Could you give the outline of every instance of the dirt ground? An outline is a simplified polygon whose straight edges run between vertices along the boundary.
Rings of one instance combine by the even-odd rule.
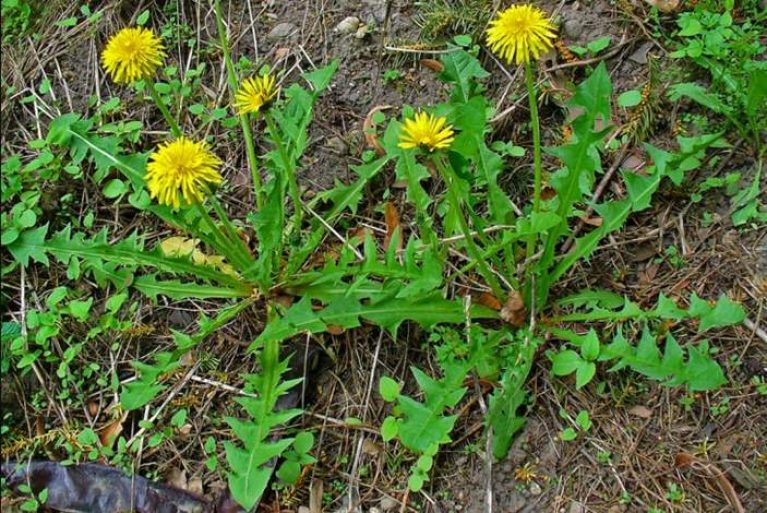
[[[439,455],[431,481],[422,494],[407,494],[407,469],[401,449],[382,442],[376,431],[388,411],[373,386],[384,373],[413,385],[408,366],[432,367],[422,330],[405,325],[396,340],[369,327],[334,337],[324,335],[310,342],[323,346],[330,355],[309,378],[311,389],[304,398],[304,427],[316,430],[319,460],[297,490],[266,497],[263,507],[293,512],[308,505],[309,490],[322,486],[325,512],[497,512],[608,513],[662,511],[691,513],[736,511],[729,493],[735,493],[747,512],[767,511],[767,396],[759,395],[751,380],[757,375],[767,380],[767,343],[745,326],[715,331],[709,337],[730,384],[716,392],[685,397],[685,390],[665,387],[628,373],[600,374],[593,384],[578,392],[572,382],[551,377],[547,358],[541,353],[528,386],[533,398],[527,425],[505,461],[489,463],[482,434],[482,397],[470,391],[450,447]],[[433,71],[418,60],[438,57],[439,43],[425,52],[413,52],[420,33],[417,2],[376,0],[309,0],[289,2],[268,1],[225,4],[236,55],[288,71],[285,81],[295,80],[301,72],[338,58],[341,64],[329,92],[319,102],[302,186],[311,195],[349,177],[349,166],[359,162],[364,146],[361,122],[374,106],[392,106],[391,116],[403,105],[427,105],[446,94]],[[686,192],[667,187],[660,191],[653,208],[632,218],[625,229],[611,238],[590,262],[575,269],[562,285],[561,294],[592,285],[612,290],[646,306],[661,292],[715,297],[722,293],[743,301],[755,326],[765,326],[767,237],[763,230],[735,230],[727,216],[728,198],[715,191],[693,206]],[[16,52],[4,58],[3,71],[7,81],[29,88],[39,79],[39,66],[55,77],[54,87],[68,91],[60,109],[85,109],[82,99],[91,94],[117,94],[96,70],[95,56],[109,33],[155,3],[142,1],[137,9],[129,2],[112,2],[94,35],[82,30],[68,39],[53,38],[32,44],[37,56]],[[616,93],[635,87],[648,80],[648,55],[664,56],[666,51],[641,22],[644,3],[631,1],[632,14],[610,1],[537,3],[558,17],[564,43],[582,45],[607,34],[614,38],[606,59]],[[226,395],[193,383],[188,393],[206,398],[197,408],[191,438],[143,455],[142,473],[163,476],[180,467],[209,494],[223,483],[204,467],[198,441],[215,430],[204,419],[223,413]],[[484,53],[483,64],[494,75],[486,84],[499,116],[494,137],[529,146],[528,132],[516,122],[527,117],[521,76]],[[239,352],[259,329],[259,321],[229,327],[203,349],[219,358],[219,371],[233,376],[243,370]],[[4,105],[5,151],[20,149],[37,131],[34,111]],[[214,17],[206,2],[180,2],[175,14],[209,40],[215,40]],[[232,203],[246,204],[247,198],[239,189],[249,178],[242,148],[232,147],[225,171]],[[190,324],[198,305],[176,303],[155,307],[152,316],[161,329]],[[544,62],[542,76],[556,83],[579,82],[585,75],[582,65],[565,66],[557,53]],[[558,142],[565,114],[554,98],[542,106],[544,144]],[[665,111],[654,122],[649,137],[656,146],[672,145],[676,112]],[[720,172],[747,171],[753,164],[746,149],[737,145],[722,152]],[[590,411],[593,428],[565,443],[559,435],[583,409]],[[222,98],[226,81],[214,52],[207,75],[214,97]],[[524,168],[503,180],[509,188],[527,194]],[[147,221],[125,212],[106,212],[128,228]],[[370,206],[358,219],[381,227],[383,215]],[[664,250],[671,246],[681,248],[684,264],[676,266]],[[171,52],[169,61],[189,62],[186,47]],[[704,211],[715,212],[715,221],[705,228],[700,222]],[[676,487],[684,491],[684,500],[673,501],[668,492]],[[362,420],[362,425],[352,429],[342,421],[351,416]],[[137,342],[123,357],[126,364],[142,347]],[[387,70],[399,70],[401,78],[384,83]],[[138,104],[132,115],[152,122]],[[606,167],[620,157],[609,153],[604,159]],[[307,340],[298,340],[294,349],[302,351]],[[686,454],[697,463],[684,466]],[[701,338],[690,331],[689,341]]]

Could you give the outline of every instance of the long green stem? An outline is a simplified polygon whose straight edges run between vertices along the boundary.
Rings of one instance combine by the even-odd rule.
[[[540,125],[535,84],[535,79],[531,63],[527,62],[525,65],[526,85],[527,86],[533,136],[534,164],[534,186],[533,213],[538,213],[540,209],[542,178],[541,147],[540,136]],[[536,250],[537,234],[532,233],[528,238],[526,256],[529,262]],[[530,262],[526,265],[530,270]]]
[[[287,176],[287,181],[290,195],[294,205],[294,229],[300,230],[303,218],[303,205],[301,201],[295,169],[287,152],[272,117],[268,111],[263,114],[268,128],[277,147],[282,163],[282,167]]]
[[[247,157],[251,173],[256,201],[257,208],[260,210],[264,204],[264,192],[259,172],[254,140],[247,114],[239,114],[240,124],[244,139]],[[214,5],[217,29],[221,45],[230,88],[232,96],[236,94],[239,86],[239,82],[232,58],[230,52],[228,39],[224,23],[221,9],[220,0],[215,0]]]
[[[181,137],[182,133],[177,121],[173,118],[156,89],[154,80],[150,77],[145,79],[145,80],[151,96],[169,125],[172,133],[175,138]]]
[[[222,222],[224,227],[224,232],[242,258],[250,264],[253,259],[247,247],[238,234],[236,229],[218,200],[213,194],[209,198],[217,215]],[[245,271],[245,269],[241,269],[241,273]]]
[[[233,245],[221,231],[210,216],[201,203],[194,203],[203,221],[208,227],[211,233],[215,245],[214,249],[219,253],[224,256],[241,270],[247,269],[249,263],[248,260],[244,260],[240,253],[237,251]]]
[[[457,179],[452,171],[448,169],[448,165],[444,161],[442,155],[434,155],[432,159],[446,184],[448,201],[458,220],[460,228],[463,234],[469,256],[477,262],[480,273],[492,290],[498,300],[502,301],[505,295],[500,285],[492,271],[483,257],[475,243],[463,211],[455,180]]]

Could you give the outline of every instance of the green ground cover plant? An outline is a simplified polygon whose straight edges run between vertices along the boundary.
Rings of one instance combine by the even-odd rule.
[[[54,365],[61,380],[74,382],[71,388],[107,385],[106,381],[88,384],[98,367],[72,374],[66,365],[95,338],[113,336],[127,330],[136,292],[152,301],[204,299],[219,305],[213,315],[200,315],[196,333],[172,332],[173,349],[133,363],[135,379],[121,383],[113,375],[109,384],[125,411],[146,410],[141,434],[102,454],[117,463],[161,435],[159,396],[170,388],[166,378],[182,369],[183,356],[248,309],[258,309],[265,327],[246,349],[257,371],[243,377],[245,394],[225,421],[232,435],[223,442],[229,488],[235,500],[248,510],[258,503],[274,474],[285,484],[297,481],[303,465],[312,464],[313,433],[291,428],[301,409],[280,409],[278,400],[301,382],[286,377],[291,361],[282,348],[294,336],[356,329],[366,322],[396,335],[403,322],[416,323],[427,332],[442,376],[411,368],[418,389],[407,395],[393,378],[384,376],[379,383],[380,396],[393,407],[380,428],[384,441],[398,440],[414,457],[407,486],[416,493],[427,482],[441,446],[449,442],[456,418],[454,410],[467,393],[467,381],[474,376],[493,383],[484,421],[495,459],[505,457],[531,403],[525,385],[539,348],[545,346],[554,376],[574,375],[577,389],[591,383],[601,366],[611,372],[627,369],[650,379],[696,391],[714,390],[728,381],[707,340],[689,344],[675,337],[675,325],[695,325],[699,333],[743,322],[744,308],[724,295],[706,299],[693,294],[678,302],[661,293],[648,308],[613,293],[593,288],[563,295],[558,287],[575,266],[591,259],[602,241],[622,228],[633,214],[649,208],[657,191],[667,185],[680,186],[708,149],[722,144],[722,132],[678,138],[676,149],[642,145],[651,163],[641,172],[621,170],[624,195],[592,200],[613,126],[615,97],[606,65],[599,64],[577,85],[569,102],[571,137],[560,145],[542,147],[534,73],[538,54],[550,47],[555,28],[542,12],[530,6],[500,16],[538,16],[531,46],[513,46],[514,33],[491,36],[491,48],[524,70],[529,101],[534,185],[528,203],[520,204],[498,183],[521,153],[513,141],[494,140],[490,121],[494,113],[483,87],[489,76],[473,49],[453,43],[441,57],[441,80],[450,88],[446,101],[433,105],[404,106],[400,116],[376,116],[375,136],[381,151],[366,153],[362,164],[352,167],[355,178],[305,200],[298,186],[316,103],[331,82],[337,62],[315,69],[289,85],[262,68],[247,89],[231,57],[219,2],[215,2],[217,29],[230,91],[229,106],[211,109],[193,100],[203,69],[164,68],[160,46],[150,47],[146,61],[124,65],[119,55],[104,63],[115,80],[130,84],[130,93],[151,99],[167,123],[170,139],[147,152],[140,122],[69,113],[52,120],[44,137],[34,142],[37,158],[25,163],[16,156],[3,161],[2,238],[13,260],[2,273],[61,265],[71,283],[46,292],[42,311],[27,316],[24,325],[3,323],[4,367],[33,373],[35,365]],[[92,217],[57,219],[57,230],[39,222],[45,195],[39,180],[66,180],[94,184],[104,197],[158,219],[177,234],[159,241],[140,231],[117,235],[105,228],[91,235]],[[236,218],[217,195],[223,186],[214,144],[192,139],[190,121],[241,129],[252,188],[250,212]],[[340,228],[342,216],[358,211],[368,185],[387,172],[403,183],[414,223],[395,225],[384,243],[369,232]],[[760,74],[712,77],[725,83],[719,93],[747,90],[749,95],[716,112],[735,122],[741,109],[753,115],[747,124],[737,123],[744,137],[759,137],[757,87],[727,89],[729,79],[752,85]],[[76,288],[89,279],[108,296],[104,311],[94,312],[93,301]],[[572,228],[588,207],[602,222],[583,234]],[[705,67],[714,59],[691,41],[681,50]],[[83,323],[84,337],[58,337],[63,323]],[[317,259],[329,237],[341,243],[336,256]],[[741,209],[759,193],[756,184],[734,201]],[[681,38],[697,37],[695,21],[683,20]],[[679,84],[672,94],[697,99],[694,86]],[[80,428],[79,447],[92,448],[99,443]],[[586,411],[575,419],[579,430],[588,431],[592,423]],[[697,24],[731,27],[721,16],[714,22],[702,15]],[[52,340],[65,348],[63,360],[51,352]],[[135,38],[157,37],[135,26]],[[607,40],[587,50],[597,55]],[[439,185],[427,193],[426,182]]]

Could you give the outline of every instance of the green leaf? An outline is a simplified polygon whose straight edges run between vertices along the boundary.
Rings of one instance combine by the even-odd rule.
[[[322,92],[328,87],[332,78],[338,67],[338,60],[334,60],[327,65],[314,71],[304,74],[303,77],[312,84],[315,94]]]
[[[382,438],[385,443],[393,439],[397,436],[399,428],[399,422],[396,418],[391,416],[387,416],[382,424],[380,429]]]
[[[610,45],[612,38],[611,36],[607,35],[594,40],[588,43],[587,46],[588,50],[594,55],[599,53]]]
[[[572,350],[563,350],[554,354],[552,358],[552,371],[554,375],[561,376],[569,375],[578,369],[584,362],[578,353]]]
[[[574,440],[577,438],[577,433],[573,428],[569,427],[565,429],[560,433],[560,438],[561,440],[566,442]]]
[[[480,62],[473,56],[464,50],[458,50],[449,52],[443,55],[441,59],[443,67],[440,77],[443,81],[449,82],[455,84],[455,88],[452,94],[453,98],[458,101],[467,102],[473,96],[474,86],[477,79],[481,79],[490,75],[482,66]]]
[[[745,320],[746,314],[743,306],[730,300],[726,295],[722,294],[717,301],[714,308],[705,313],[700,316],[700,323],[698,331],[701,333],[710,329],[740,324]]]
[[[525,425],[525,418],[519,411],[527,401],[527,395],[525,387],[535,356],[535,351],[542,341],[521,330],[519,336],[523,341],[514,345],[518,348],[518,353],[510,355],[514,360],[514,365],[507,366],[500,380],[500,386],[495,389],[489,400],[488,411],[485,422],[487,426],[493,430],[493,456],[498,460],[505,458],[512,444],[515,434]],[[507,333],[506,338],[512,338]],[[525,343],[524,337],[529,337]]]
[[[689,360],[685,379],[691,391],[702,391],[713,390],[718,388],[727,382],[721,367],[708,355],[708,344],[705,340],[698,347],[692,346],[688,347],[688,352]]]
[[[580,351],[583,358],[588,361],[595,361],[599,355],[600,349],[600,343],[596,332],[595,332],[593,328],[582,338],[581,345],[581,349]]]
[[[618,97],[617,102],[619,106],[624,108],[633,107],[641,103],[642,99],[642,95],[640,91],[636,90],[630,90],[623,93]]]
[[[193,298],[200,299],[225,298],[231,298],[246,297],[250,295],[246,289],[211,285],[204,285],[191,282],[182,282],[178,280],[159,280],[153,275],[148,275],[135,278],[133,285],[140,292],[156,302],[158,296],[162,296],[177,300],[184,300]]]
[[[139,14],[139,15],[136,20],[136,24],[139,26],[143,26],[148,22],[150,15],[150,10],[146,9]]]
[[[315,441],[314,435],[309,431],[302,431],[296,435],[295,439],[293,443],[294,449],[297,453],[302,454],[307,454],[311,450],[314,445]]]
[[[79,321],[84,322],[88,319],[91,307],[95,298],[91,297],[86,300],[74,300],[69,303],[68,308],[69,311],[72,316]]]
[[[130,411],[135,410],[144,406],[150,402],[162,391],[167,387],[163,385],[140,381],[130,382],[125,384],[120,395],[120,402],[123,408]]]
[[[581,361],[576,370],[576,389],[580,389],[587,384],[592,380],[596,372],[596,367],[595,363],[591,362]]]
[[[588,411],[584,410],[581,410],[576,417],[575,423],[584,431],[588,431],[591,428],[593,424],[590,418]]]
[[[384,401],[391,402],[395,401],[399,395],[400,387],[398,383],[391,378],[387,376],[383,376],[379,382],[379,392]]]
[[[680,17],[678,23],[682,30],[680,31],[678,35],[684,37],[690,37],[698,35],[703,32],[703,27],[701,23],[697,19],[690,16]]]
[[[695,83],[679,83],[669,87],[668,97],[673,101],[678,101],[681,97],[686,97],[703,106],[717,113],[728,113],[731,109],[725,104],[721,100],[717,94],[709,93],[701,86]]]
[[[44,246],[45,237],[48,229],[48,224],[32,230],[23,231],[20,236],[7,246],[8,251],[12,254],[15,260],[23,267],[28,267],[30,258],[34,261],[42,264],[48,267],[49,261]]]
[[[285,460],[277,471],[277,477],[283,482],[289,484],[295,484],[298,480],[300,476],[301,472],[301,465],[295,461]]]
[[[104,186],[103,191],[104,196],[111,199],[116,198],[128,191],[128,187],[122,180],[118,179],[112,179]]]
[[[423,487],[425,480],[423,475],[417,474],[411,474],[408,479],[408,488],[413,492],[419,492]]]

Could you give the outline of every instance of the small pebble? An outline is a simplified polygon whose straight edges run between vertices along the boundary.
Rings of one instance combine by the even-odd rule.
[[[334,32],[341,34],[349,34],[353,33],[357,31],[360,25],[360,19],[354,16],[349,16],[344,19],[335,27]]]
[[[369,26],[365,24],[361,25],[360,25],[355,34],[355,38],[360,39],[364,39],[367,35],[369,31]]]
[[[398,507],[398,502],[394,499],[389,497],[385,497],[381,499],[380,504],[381,510],[385,511],[389,511],[394,509]]]
[[[530,494],[536,496],[541,494],[542,490],[541,486],[537,483],[536,482],[532,482],[529,486],[529,490]]]
[[[280,23],[273,28],[269,33],[267,38],[274,39],[279,39],[287,37],[294,33],[297,28],[294,24],[290,23]]]
[[[567,511],[569,513],[585,513],[585,506],[581,503],[577,501],[573,501],[570,505]]]

